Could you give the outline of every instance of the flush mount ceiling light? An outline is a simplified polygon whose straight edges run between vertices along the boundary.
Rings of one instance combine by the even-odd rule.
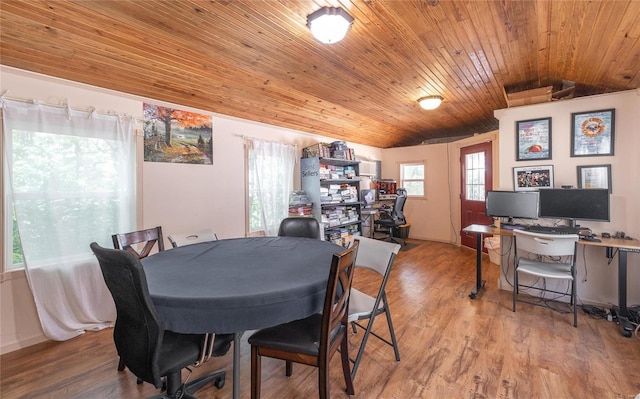
[[[418,100],[419,104],[423,109],[427,110],[431,110],[436,109],[440,105],[443,100],[443,97],[438,95],[432,95],[430,96],[426,96],[419,99]]]
[[[343,39],[354,20],[345,10],[339,7],[324,7],[307,16],[307,25],[316,39],[325,44],[333,44]]]

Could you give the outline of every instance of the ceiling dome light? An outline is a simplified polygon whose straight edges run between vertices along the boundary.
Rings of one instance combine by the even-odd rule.
[[[417,100],[422,108],[426,110],[432,110],[438,108],[443,100],[443,97],[438,95],[433,95],[429,96],[425,96]]]
[[[343,39],[354,20],[345,10],[339,7],[324,7],[307,16],[307,25],[316,39],[325,44],[333,44]]]

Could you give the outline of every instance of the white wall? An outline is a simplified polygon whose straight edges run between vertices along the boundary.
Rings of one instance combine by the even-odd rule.
[[[450,210],[449,200],[450,196],[449,188],[447,183],[448,179],[447,162],[446,144],[439,144],[435,145],[425,145],[387,149],[383,150],[382,171],[381,177],[385,179],[395,179],[400,185],[400,162],[425,162],[425,170],[426,190],[424,198],[408,198],[405,204],[404,213],[410,226],[410,237],[419,239],[450,242],[448,230]]]
[[[336,139],[301,132],[210,113],[213,117],[214,144],[213,165],[199,165],[139,162],[138,182],[140,199],[139,228],[161,225],[166,235],[172,232],[180,233],[212,227],[220,238],[240,237],[245,235],[245,166],[243,136],[297,144],[300,149],[318,142],[332,142]],[[44,102],[64,104],[67,98],[73,108],[93,106],[100,112],[111,110],[141,118],[144,99],[133,96],[1,66],[0,71],[0,92],[7,90],[6,96],[12,98],[37,99]],[[4,353],[44,340],[24,273],[4,273],[0,287],[0,351]],[[373,159],[381,159],[381,150],[373,147],[347,143],[358,155]],[[206,114],[208,112],[146,99],[160,105],[174,106]],[[294,188],[300,188],[299,170],[294,178]],[[141,147],[138,152],[141,158]]]
[[[404,212],[410,225],[410,238],[456,243],[460,244],[460,193],[461,189],[460,174],[460,149],[467,146],[489,141],[493,142],[494,176],[496,182],[499,162],[497,155],[497,132],[489,132],[455,142],[395,148],[383,150],[382,161],[382,178],[393,179],[400,182],[400,163],[417,162],[425,162],[426,193],[424,198],[408,198]]]

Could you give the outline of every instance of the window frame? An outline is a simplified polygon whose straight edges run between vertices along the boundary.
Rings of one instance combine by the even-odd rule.
[[[405,182],[422,182],[423,193],[422,195],[416,194],[411,194],[407,189],[407,198],[427,198],[426,174],[427,168],[427,164],[426,160],[417,161],[399,162],[399,166],[400,186],[398,186],[406,189]],[[416,179],[404,178],[404,166],[421,166],[423,169],[423,179]]]
[[[477,168],[469,168],[468,165],[467,159],[465,158],[465,163],[466,169],[462,171],[464,177],[463,184],[464,182],[463,192],[461,192],[461,198],[467,201],[486,202],[486,192],[491,188],[487,188],[487,182],[484,178],[486,174],[485,166],[481,169]],[[468,171],[477,171],[482,169],[482,183],[469,182]],[[479,199],[475,198],[469,198],[470,188],[474,188],[482,186],[482,190],[471,190],[471,192],[477,191],[483,197]],[[474,155],[482,153],[484,158],[484,152],[482,151],[467,154],[464,156],[467,157],[470,155]],[[486,161],[483,157],[483,165],[486,165]]]
[[[3,203],[0,207],[0,223],[2,223],[3,238],[0,243],[0,258],[2,261],[0,268],[0,281],[6,281],[24,277],[26,273],[26,266],[24,262],[18,263],[13,263],[14,217],[13,201],[11,197],[10,190],[6,190],[6,184],[9,184],[8,168],[10,160],[5,157],[5,150],[8,148],[4,136],[4,123],[0,123],[0,134],[3,136],[0,139],[0,151],[3,155],[3,160],[0,166],[0,195],[3,199]],[[143,136],[138,126],[138,122],[134,120],[133,125],[133,150],[135,173],[133,193],[135,206],[135,213],[134,218],[137,226],[141,225],[141,218],[142,198],[141,194],[142,188]],[[31,197],[38,196],[38,193],[19,193],[20,197]],[[102,137],[94,137],[100,140],[105,139]],[[57,134],[62,136],[65,134]]]
[[[274,236],[273,226],[268,226],[262,225],[257,229],[252,229],[253,208],[254,202],[252,201],[254,190],[252,190],[252,162],[257,160],[252,158],[253,146],[259,143],[273,145],[285,146],[290,151],[294,152],[290,154],[293,158],[278,156],[283,154],[269,154],[270,162],[283,163],[292,162],[293,169],[291,170],[290,183],[290,187],[285,190],[274,190],[281,186],[273,185],[274,198],[282,195],[288,205],[290,192],[295,188],[294,182],[295,176],[295,167],[298,163],[298,149],[297,145],[285,142],[245,137],[244,149],[245,167],[245,236],[250,237],[268,236],[270,231]],[[286,181],[288,177],[286,168],[278,169],[279,176],[278,181]],[[288,214],[283,214],[283,219]],[[258,156],[257,152],[254,156]]]

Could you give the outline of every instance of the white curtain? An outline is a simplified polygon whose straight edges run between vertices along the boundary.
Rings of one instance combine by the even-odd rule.
[[[68,107],[56,107],[2,99],[6,206],[5,213],[9,224],[14,214],[26,273],[44,333],[52,340],[64,340],[72,338],[89,329],[95,330],[114,325],[115,308],[96,260],[88,246],[93,240],[106,247],[112,247],[110,236],[115,232],[132,230],[135,225],[135,138],[133,132],[134,119],[73,110]]]
[[[288,216],[289,196],[293,188],[293,177],[297,156],[297,149],[295,145],[251,139],[245,139],[248,150],[249,167],[250,219],[250,225],[253,230],[262,229],[267,236],[273,236],[277,235],[280,222]]]

